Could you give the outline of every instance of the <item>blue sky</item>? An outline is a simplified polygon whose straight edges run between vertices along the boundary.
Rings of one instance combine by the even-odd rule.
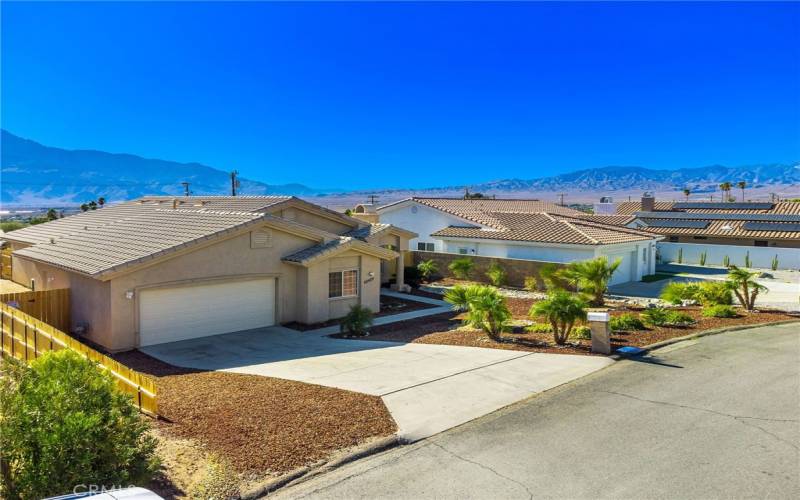
[[[257,3],[14,3],[2,2],[2,127],[14,133],[57,147],[98,149],[180,161],[197,161],[270,183],[298,182],[317,187],[360,188],[464,184],[503,178],[534,178],[595,166],[624,165],[670,168],[797,161],[800,155],[800,4],[506,3],[371,4]]]

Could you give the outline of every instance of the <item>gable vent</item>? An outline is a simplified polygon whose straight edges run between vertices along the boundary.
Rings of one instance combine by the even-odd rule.
[[[272,248],[272,231],[268,229],[262,229],[255,231],[251,232],[251,248]]]

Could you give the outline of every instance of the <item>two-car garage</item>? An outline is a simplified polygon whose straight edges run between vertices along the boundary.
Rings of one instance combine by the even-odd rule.
[[[276,323],[276,278],[256,278],[231,281],[215,281],[146,289],[141,290],[138,297],[139,305],[139,345],[144,346],[271,326]]]

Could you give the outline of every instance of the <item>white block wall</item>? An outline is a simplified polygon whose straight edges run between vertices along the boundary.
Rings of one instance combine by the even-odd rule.
[[[730,258],[730,264],[745,267],[745,256],[749,253],[752,268],[763,269],[770,269],[773,258],[777,256],[778,260],[778,269],[787,270],[800,270],[800,248],[760,247],[725,245],[682,243],[659,242],[657,246],[660,263],[677,263],[679,250],[682,249],[682,263],[687,264],[699,265],[701,252],[707,252],[706,265],[713,266],[722,266],[726,255]]]

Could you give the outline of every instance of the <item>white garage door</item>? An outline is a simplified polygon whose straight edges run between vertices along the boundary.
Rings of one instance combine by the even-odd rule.
[[[144,346],[250,329],[273,325],[275,321],[275,280],[270,278],[184,286],[143,290],[139,296],[139,318],[140,346]]]
[[[611,263],[618,259],[623,260],[613,275],[610,281],[611,285],[629,282],[633,280],[632,270],[633,260],[635,257],[632,251],[627,253],[608,255],[608,262]]]

